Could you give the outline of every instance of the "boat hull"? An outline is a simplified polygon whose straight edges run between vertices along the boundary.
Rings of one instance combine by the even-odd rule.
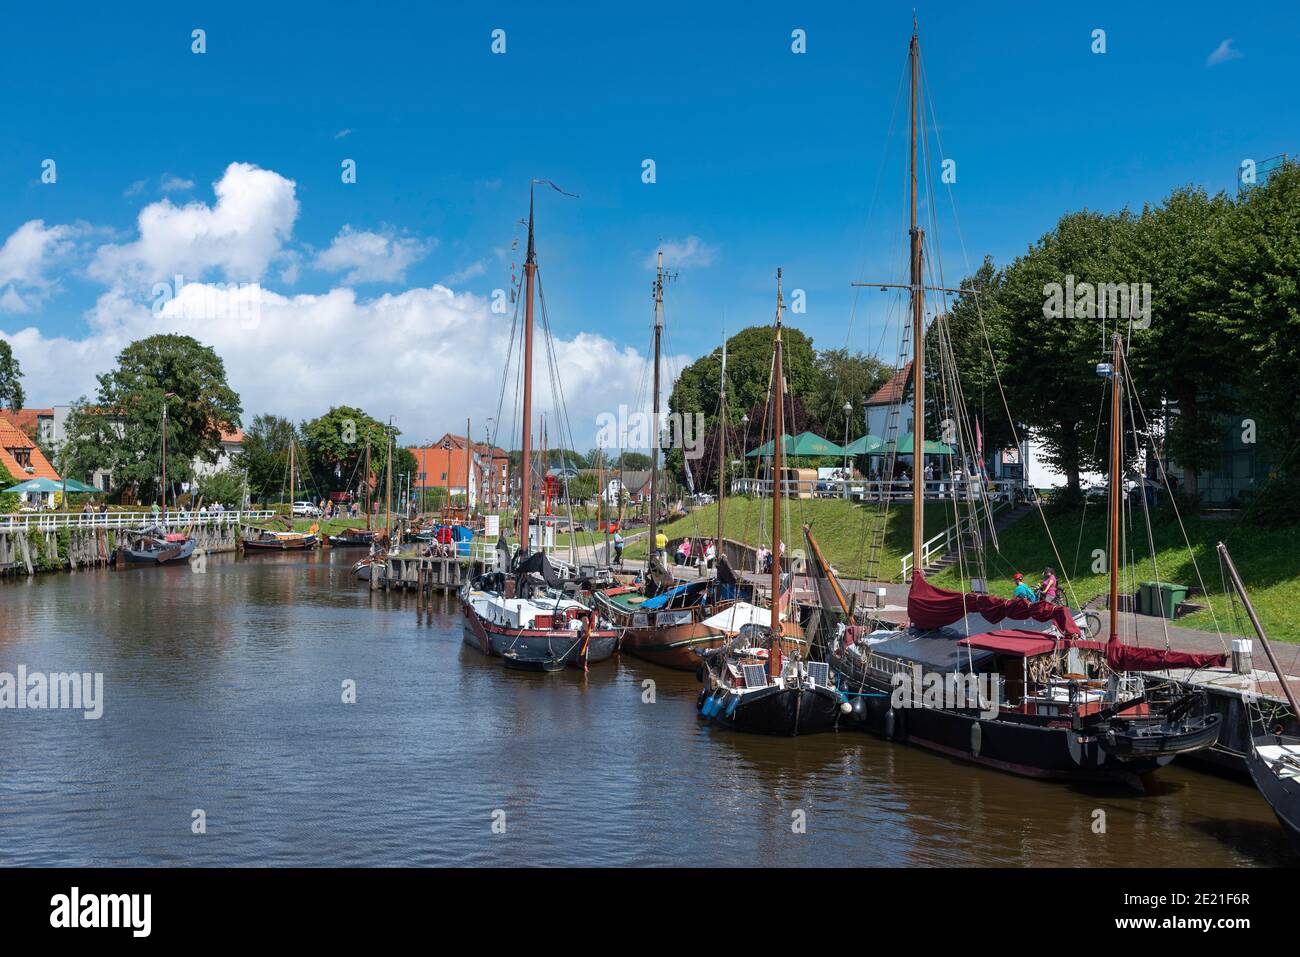
[[[1102,736],[1070,727],[1068,723],[1036,724],[982,717],[978,711],[920,707],[894,708],[891,701],[892,687],[877,682],[839,651],[831,656],[832,668],[853,705],[854,726],[886,739],[911,744],[964,761],[1027,777],[1067,780],[1114,780],[1141,788],[1141,777],[1172,761],[1172,755],[1126,757],[1110,753]]]
[[[737,695],[718,688],[703,691],[697,704],[702,719],[728,729],[748,733],[778,736],[797,736],[834,730],[839,722],[841,698],[833,689],[820,687],[806,688],[786,688],[773,686]],[[706,709],[705,704],[716,694],[716,708]],[[706,710],[714,712],[706,717]]]
[[[267,540],[246,540],[242,542],[242,546],[246,552],[259,552],[306,551],[316,548],[317,540],[314,535],[307,535],[302,538],[281,541]]]
[[[195,541],[191,539],[162,549],[134,549],[127,547],[119,547],[115,554],[115,560],[119,567],[134,568],[174,564],[182,564],[188,562],[195,548]]]
[[[699,652],[718,647],[726,640],[726,636],[697,622],[661,628],[628,629],[623,640],[622,649],[632,655],[655,664],[672,669],[695,672],[701,667]]]
[[[1256,753],[1253,747],[1245,758],[1252,780],[1270,806],[1286,834],[1293,851],[1300,855],[1300,780],[1281,780]],[[1277,743],[1274,736],[1262,736],[1256,739],[1256,744],[1267,745]]]
[[[507,651],[512,651],[525,658],[545,658],[564,657],[567,663],[577,667],[583,667],[580,639],[576,632],[547,629],[515,629],[502,627],[482,618],[466,603],[462,601],[462,613],[464,618],[463,641],[482,653],[498,657]],[[586,663],[593,664],[609,659],[618,650],[620,632],[610,629],[594,630],[587,644]]]

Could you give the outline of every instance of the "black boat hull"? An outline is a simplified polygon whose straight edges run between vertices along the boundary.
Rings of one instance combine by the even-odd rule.
[[[1286,780],[1278,778],[1252,748],[1245,758],[1252,780],[1270,806],[1287,836],[1293,851],[1300,855],[1300,782],[1294,779]],[[1277,738],[1273,736],[1262,736],[1255,739],[1255,744],[1262,745],[1277,744]]]
[[[1028,777],[1067,780],[1113,780],[1141,787],[1141,777],[1172,761],[1172,755],[1122,757],[1106,751],[1101,736],[1060,724],[1037,724],[981,717],[978,711],[920,707],[894,708],[891,701],[892,688],[863,677],[863,672],[839,653],[832,656],[832,668],[840,675],[842,688],[849,689],[855,726],[886,739],[908,743],[957,759]]]
[[[120,567],[147,567],[172,564],[183,564],[188,562],[195,548],[195,543],[192,538],[182,543],[168,543],[166,547],[158,548],[140,548],[118,547],[115,557],[115,563]]]
[[[737,695],[720,690],[702,692],[698,705],[701,718],[728,729],[749,733],[779,736],[796,736],[835,730],[841,715],[841,698],[833,689],[821,687],[805,688],[785,688],[774,686]],[[715,695],[721,697],[715,713],[706,717],[704,705]],[[736,705],[731,706],[733,697]]]

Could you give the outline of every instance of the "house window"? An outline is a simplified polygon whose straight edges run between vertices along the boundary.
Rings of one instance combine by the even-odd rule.
[[[446,482],[447,478],[447,474],[448,473],[445,472],[441,473],[441,480]]]
[[[25,447],[11,448],[7,450],[20,467],[27,468],[30,464],[30,449]]]

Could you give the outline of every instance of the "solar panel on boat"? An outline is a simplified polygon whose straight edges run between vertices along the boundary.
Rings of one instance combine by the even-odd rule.
[[[768,683],[768,679],[765,665],[761,664],[747,664],[742,666],[745,683],[747,688],[757,688],[766,687]]]
[[[829,687],[830,683],[829,676],[829,664],[825,662],[808,662],[806,666],[809,678],[816,685],[824,687]]]

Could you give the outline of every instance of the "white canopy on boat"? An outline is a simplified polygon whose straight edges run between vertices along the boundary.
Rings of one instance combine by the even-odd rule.
[[[770,610],[740,601],[700,623],[705,626],[729,634],[737,634],[744,625],[770,626]]]

